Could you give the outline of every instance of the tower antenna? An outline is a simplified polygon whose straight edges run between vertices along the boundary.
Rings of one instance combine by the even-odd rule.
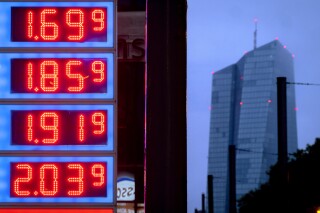
[[[257,45],[257,27],[258,19],[256,18],[254,18],[255,29],[254,34],[254,49],[256,49]]]

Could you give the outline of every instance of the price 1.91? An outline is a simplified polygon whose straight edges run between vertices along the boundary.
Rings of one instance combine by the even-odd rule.
[[[29,111],[25,110],[16,110],[11,112],[12,122],[12,144],[15,145],[107,145],[107,111],[99,110],[53,110],[33,110]]]

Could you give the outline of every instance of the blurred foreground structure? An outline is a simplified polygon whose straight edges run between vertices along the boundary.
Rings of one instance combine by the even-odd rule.
[[[118,199],[118,212],[139,212],[165,213],[187,212],[187,183],[186,102],[186,16],[187,4],[186,0],[169,1],[147,0],[119,0],[119,23],[118,45],[119,85],[119,121],[118,128],[119,134]],[[135,183],[135,196],[126,192],[122,193],[123,189],[128,187],[119,187],[120,183],[126,182]]]

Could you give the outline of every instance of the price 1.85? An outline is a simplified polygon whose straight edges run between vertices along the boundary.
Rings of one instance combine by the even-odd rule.
[[[58,58],[52,59],[46,58],[48,59],[11,59],[11,91],[14,93],[107,93],[107,59],[82,59]]]
[[[103,110],[29,110],[31,111],[23,110],[15,110],[11,112],[12,126],[12,139],[11,143],[14,145],[86,145],[107,145],[107,111]]]

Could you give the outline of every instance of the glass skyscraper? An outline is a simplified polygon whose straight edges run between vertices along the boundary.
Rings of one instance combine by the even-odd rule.
[[[277,39],[245,54],[238,62],[214,73],[212,84],[211,114],[210,123],[209,153],[208,164],[208,175],[213,175],[214,179],[213,185],[214,209],[214,213],[228,213],[228,199],[229,195],[228,174],[228,145],[236,145],[236,196],[237,200],[244,194],[253,189],[257,188],[268,180],[267,170],[277,161],[277,93],[276,78],[281,76],[286,77],[288,82],[294,82],[293,55]],[[297,149],[296,109],[295,100],[295,91],[293,85],[287,85],[287,92],[288,145],[288,152],[293,154]]]

